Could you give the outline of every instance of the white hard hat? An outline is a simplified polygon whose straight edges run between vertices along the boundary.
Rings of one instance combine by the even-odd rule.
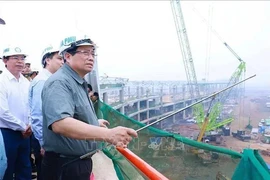
[[[55,48],[58,46],[53,46],[51,45],[47,47],[43,50],[41,58],[41,63],[44,67],[45,63],[45,61],[47,57],[47,56],[51,54],[59,51],[59,48]]]
[[[16,46],[11,46],[6,48],[5,48],[3,52],[3,57],[6,57],[16,55],[24,55],[26,57],[27,55],[20,47]]]
[[[62,40],[60,46],[59,50],[59,54],[61,55],[65,52],[75,47],[80,46],[90,45],[91,46],[95,46],[94,42],[86,35],[81,35],[83,36],[71,36],[66,38]]]

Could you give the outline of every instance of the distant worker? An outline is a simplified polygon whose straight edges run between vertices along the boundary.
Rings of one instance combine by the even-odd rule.
[[[98,141],[105,141],[114,145],[122,147],[126,147],[133,137],[137,136],[136,130],[124,127],[116,127],[111,129],[105,128],[108,122],[102,119],[98,120],[89,99],[87,89],[87,83],[84,78],[86,74],[92,71],[94,63],[95,45],[88,36],[78,37],[73,36],[65,39],[61,42],[61,46],[59,52],[63,57],[66,62],[63,67],[51,76],[45,83],[42,94],[43,128],[43,135],[45,154],[42,165],[43,179],[58,180],[61,178],[64,180],[89,180],[92,169],[92,161],[91,156],[81,159],[79,157],[87,153],[96,151],[98,147]],[[71,161],[76,159],[76,161]]]
[[[38,75],[39,71],[31,71],[29,74],[29,76],[31,79],[32,82],[34,78]]]
[[[58,54],[59,50],[59,48],[54,48],[56,47],[48,46],[43,52],[41,58],[41,63],[43,67],[43,69],[33,80],[30,85],[29,96],[30,115],[31,119],[33,135],[31,140],[32,140],[31,144],[34,151],[35,163],[37,167],[37,180],[41,180],[42,178],[41,171],[41,167],[42,157],[44,154],[42,132],[43,119],[42,112],[42,104],[41,95],[45,81],[62,66],[64,62],[62,57]]]
[[[12,180],[14,175],[16,179],[20,179],[31,180],[31,166],[29,157],[30,151],[30,136],[32,132],[31,129],[29,119],[28,95],[29,85],[29,81],[21,74],[24,67],[25,63],[26,54],[18,47],[9,47],[4,49],[3,56],[3,60],[6,67],[0,77],[0,127],[2,134],[4,142],[8,165],[7,166],[3,180]]]
[[[98,102],[97,101],[99,100],[99,94],[96,92],[95,91],[91,97],[91,99],[94,104]]]
[[[25,62],[24,69],[23,67],[22,73],[24,76],[25,77],[29,80],[30,80],[30,76],[29,75],[31,71],[31,63],[27,62]]]
[[[99,119],[103,119],[103,115],[102,110],[101,112],[99,105],[100,107],[99,100],[99,94],[96,92],[94,92],[92,96],[91,94],[91,98],[90,96],[92,103],[93,101],[93,104],[96,114]]]

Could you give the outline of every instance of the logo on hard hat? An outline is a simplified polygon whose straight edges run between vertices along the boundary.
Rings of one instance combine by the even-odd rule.
[[[8,51],[11,49],[7,48],[5,50],[4,48],[4,53],[10,52]]]
[[[16,47],[15,50],[15,52],[20,53],[21,51],[22,50],[18,47]]]
[[[69,45],[74,42],[76,41],[76,36],[70,36],[72,37],[68,37],[66,38],[62,41],[60,46],[65,46]]]
[[[43,55],[44,54],[49,51],[53,49],[53,47],[51,46],[49,47],[48,47],[43,51]]]

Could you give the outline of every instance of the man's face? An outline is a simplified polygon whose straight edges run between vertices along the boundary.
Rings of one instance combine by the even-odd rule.
[[[97,100],[97,96],[92,95],[91,97],[90,95],[91,100],[94,102]]]
[[[30,64],[28,63],[26,63],[25,66],[25,68],[30,68]]]
[[[89,89],[91,88],[87,88],[87,90],[90,98],[93,94],[95,93]]]
[[[54,73],[64,64],[64,60],[63,59],[58,53],[59,52],[55,52],[52,58],[51,59],[49,58],[46,59],[46,63],[48,67],[49,67],[52,72],[53,73]]]
[[[8,59],[4,59],[4,62],[7,67],[8,70],[13,73],[21,73],[23,71],[25,64],[25,56],[23,55],[11,55],[13,56],[9,56]]]
[[[23,75],[27,75],[28,76],[31,71],[30,64],[29,63],[25,63],[25,65],[22,72]]]
[[[76,52],[77,53],[72,56],[68,53],[67,52],[65,58],[66,56],[67,61],[72,68],[81,75],[84,75],[92,71],[94,64],[94,57],[95,51],[93,46],[81,46],[77,48]]]

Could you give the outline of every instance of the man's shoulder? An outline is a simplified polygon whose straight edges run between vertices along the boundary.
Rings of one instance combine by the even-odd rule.
[[[70,81],[69,75],[62,71],[62,69],[59,69],[59,70],[50,76],[46,81],[44,85],[44,88],[46,88],[52,85],[53,84],[57,85],[55,86],[60,85],[68,85],[69,87]]]
[[[41,82],[45,82],[48,78],[45,77],[40,74],[39,74],[30,82],[30,86],[32,87],[36,85]]]

